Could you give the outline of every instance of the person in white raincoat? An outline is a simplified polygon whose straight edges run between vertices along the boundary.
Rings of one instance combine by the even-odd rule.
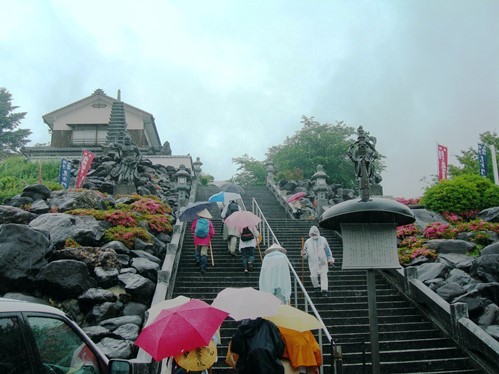
[[[279,298],[283,304],[289,304],[292,290],[290,272],[285,249],[275,243],[265,251],[265,256],[262,263],[259,280],[259,287],[260,291],[265,291],[271,293]]]
[[[305,241],[301,254],[303,258],[308,259],[308,264],[310,272],[310,277],[314,288],[316,289],[320,288],[323,296],[327,296],[328,292],[328,266],[332,266],[335,261],[328,243],[326,239],[320,235],[319,229],[315,226],[312,226],[309,231],[310,238]]]

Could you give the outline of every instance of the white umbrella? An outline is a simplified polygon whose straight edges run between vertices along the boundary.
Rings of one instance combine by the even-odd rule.
[[[253,319],[265,316],[271,316],[277,313],[279,306],[281,303],[280,299],[268,292],[257,290],[251,287],[237,288],[228,287],[220,291],[214,300],[211,305],[216,308],[227,312],[231,318],[237,321],[245,319]]]
[[[155,320],[162,310],[167,309],[178,306],[184,304],[190,300],[190,298],[181,295],[171,299],[161,301],[152,306],[147,310],[148,314],[148,318],[144,327],[150,324]]]

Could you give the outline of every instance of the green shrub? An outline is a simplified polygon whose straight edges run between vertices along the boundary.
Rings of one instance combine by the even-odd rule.
[[[426,190],[420,202],[428,209],[439,213],[446,212],[454,212],[461,215],[473,210],[482,210],[490,207],[499,206],[499,186],[494,185],[489,179],[476,175],[469,174],[456,177],[452,179],[441,181]]]
[[[17,156],[6,159],[0,163],[0,204],[7,198],[10,198],[20,193],[28,185],[37,184],[40,176],[40,167],[38,162],[33,162],[21,156]],[[49,189],[54,190],[63,188],[58,183],[60,161],[42,161],[41,176],[42,181]]]

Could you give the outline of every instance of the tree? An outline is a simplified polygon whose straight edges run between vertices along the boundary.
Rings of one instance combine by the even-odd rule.
[[[448,169],[450,177],[455,177],[463,175],[474,174],[479,174],[479,169],[478,154],[477,149],[470,147],[467,150],[461,151],[461,155],[456,157],[461,166],[449,165]],[[487,154],[489,162],[488,164],[487,177],[493,182],[493,177],[491,157],[490,145],[494,145],[496,149],[499,149],[499,138],[496,132],[492,133],[488,131],[487,132],[480,134],[480,142],[487,146]]]
[[[27,129],[16,129],[24,118],[27,112],[23,112],[13,113],[19,107],[15,106],[12,106],[12,95],[4,88],[0,88],[0,159],[11,153],[19,153],[20,148],[26,145],[30,141],[26,138],[31,134],[31,130]]]
[[[264,162],[255,159],[251,157],[246,154],[242,156],[237,158],[233,158],[232,162],[239,165],[236,174],[233,178],[233,182],[240,185],[244,186],[255,185],[264,185],[266,181],[266,168]]]
[[[316,171],[317,165],[322,165],[332,184],[338,184],[346,188],[358,188],[358,180],[354,171],[354,166],[347,156],[348,147],[355,141],[352,137],[356,134],[356,130],[352,127],[347,126],[341,121],[334,124],[321,124],[312,117],[302,116],[303,128],[295,133],[292,137],[287,137],[283,144],[271,147],[267,153],[267,158],[272,161],[282,178],[289,179],[293,176],[302,174],[304,178],[310,178]],[[379,173],[385,168],[379,159],[375,164],[375,170]],[[385,157],[380,155],[380,159]]]
[[[202,186],[207,186],[214,182],[214,178],[212,175],[206,174],[204,174],[200,176],[200,182]]]

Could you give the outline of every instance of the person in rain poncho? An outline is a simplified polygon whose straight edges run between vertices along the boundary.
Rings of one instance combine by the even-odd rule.
[[[237,240],[239,236],[239,231],[237,227],[231,227],[227,226],[224,221],[222,234],[223,238],[227,243],[228,252],[233,256],[236,256],[236,252]],[[233,213],[242,210],[238,204],[235,200],[231,200],[229,204],[225,205],[221,212],[221,216],[223,221]]]
[[[320,288],[323,296],[327,296],[328,292],[328,266],[332,266],[334,263],[334,259],[330,248],[326,239],[320,235],[319,229],[315,226],[312,226],[309,231],[310,238],[305,241],[301,254],[304,259],[308,259],[308,264],[310,272],[310,277],[314,288]]]
[[[260,291],[265,291],[271,293],[280,299],[283,304],[289,304],[292,289],[291,284],[291,280],[289,267],[285,249],[275,243],[265,251],[265,256],[262,263],[259,281],[259,287]]]
[[[276,325],[272,322],[261,318],[242,320],[231,340],[231,351],[239,355],[236,366],[237,372],[243,374],[270,373],[279,374],[284,374],[284,368],[281,360],[285,348],[285,344],[279,331]]]
[[[239,234],[240,239],[239,242],[239,250],[241,254],[241,259],[245,274],[247,274],[253,269],[254,255],[258,242],[260,234],[255,225],[251,227],[247,227],[242,229]]]
[[[210,220],[212,217],[207,209],[203,209],[203,210],[197,213],[198,218],[192,222],[191,231],[194,237],[195,254],[194,256],[197,264],[199,264],[201,273],[205,273],[208,261],[207,258],[211,240],[215,233],[213,224]],[[198,222],[203,219],[208,220],[208,231],[206,236],[201,237],[196,233],[196,229]]]

